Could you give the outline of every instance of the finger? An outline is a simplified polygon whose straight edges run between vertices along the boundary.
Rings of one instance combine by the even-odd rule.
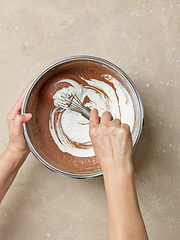
[[[130,126],[128,124],[124,123],[123,123],[120,125],[128,131],[130,131]]]
[[[132,137],[132,134],[130,130],[130,126],[128,124],[124,123],[120,125],[122,126],[120,127],[124,128],[129,135],[130,136]]]
[[[31,119],[32,115],[31,113],[25,113],[27,114],[17,115],[14,120],[13,127],[14,132],[16,135],[24,133],[23,132],[23,123],[26,123]]]
[[[28,86],[23,92],[18,100],[15,104],[11,111],[9,112],[8,117],[9,120],[14,120],[16,116],[17,115],[21,113],[22,104],[26,93],[28,88],[30,87]]]
[[[101,122],[104,122],[111,121],[113,118],[110,112],[106,111],[102,114],[101,118]]]
[[[121,126],[121,120],[119,119],[114,119],[110,122],[113,122],[111,123],[117,126]]]
[[[98,125],[99,123],[99,121],[98,110],[94,108],[94,109],[91,110],[90,114],[90,118],[89,127],[91,128]]]

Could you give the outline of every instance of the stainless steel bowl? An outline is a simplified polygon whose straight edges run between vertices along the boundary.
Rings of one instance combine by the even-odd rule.
[[[47,81],[59,72],[63,68],[70,65],[80,61],[94,63],[99,64],[104,67],[108,69],[116,75],[120,77],[123,85],[130,95],[133,102],[134,107],[135,111],[135,122],[132,134],[134,148],[139,142],[143,127],[144,115],[143,107],[141,99],[139,94],[134,84],[131,80],[120,68],[113,64],[103,59],[98,58],[90,56],[75,56],[73,57],[66,58],[52,64],[46,68],[34,79],[26,93],[23,103],[22,110],[22,114],[29,112],[29,106],[30,106],[34,96],[37,94],[45,82]],[[41,151],[38,147],[36,143],[36,137],[31,135],[32,134],[28,127],[28,123],[23,125],[25,138],[30,149],[35,156],[47,167],[51,170],[62,175],[71,177],[80,178],[88,178],[97,176],[102,175],[102,171],[100,167],[83,172],[78,172],[68,171],[68,169],[61,169],[55,165],[48,162],[45,155]]]

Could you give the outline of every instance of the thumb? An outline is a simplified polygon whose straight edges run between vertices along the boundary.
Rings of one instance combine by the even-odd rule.
[[[31,119],[32,115],[31,113],[26,113],[24,114],[18,115],[16,116],[14,121],[13,128],[15,134],[18,134],[23,132],[23,128],[22,127],[23,123],[26,123]]]
[[[32,114],[30,113],[26,113],[21,115],[22,117],[22,123],[26,123],[32,118]]]
[[[26,123],[31,119],[32,115],[31,113],[24,113],[26,114],[21,114],[16,116],[15,119],[15,125],[23,125],[21,124]]]
[[[24,113],[26,114],[21,114],[16,116],[14,122],[15,127],[19,128],[17,127],[19,127],[24,123],[26,123],[31,119],[32,115],[31,113]]]

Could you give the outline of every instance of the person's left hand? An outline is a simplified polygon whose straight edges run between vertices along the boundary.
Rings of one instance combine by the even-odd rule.
[[[25,123],[29,121],[31,119],[32,115],[31,113],[21,114],[21,110],[24,97],[27,90],[26,88],[24,91],[17,102],[15,104],[11,111],[8,113],[7,118],[9,130],[9,141],[7,149],[10,152],[17,155],[17,156],[21,156],[26,157],[29,153],[30,152],[24,137],[23,130],[23,123]]]

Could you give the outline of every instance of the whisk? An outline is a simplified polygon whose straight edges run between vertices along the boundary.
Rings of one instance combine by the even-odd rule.
[[[54,99],[54,105],[60,108],[66,109],[70,109],[71,110],[82,114],[85,118],[89,120],[90,118],[90,113],[91,109],[89,107],[85,107],[78,97],[77,96],[72,90],[67,90],[66,88],[66,93],[64,93],[64,92],[58,95],[57,94],[53,97]]]

